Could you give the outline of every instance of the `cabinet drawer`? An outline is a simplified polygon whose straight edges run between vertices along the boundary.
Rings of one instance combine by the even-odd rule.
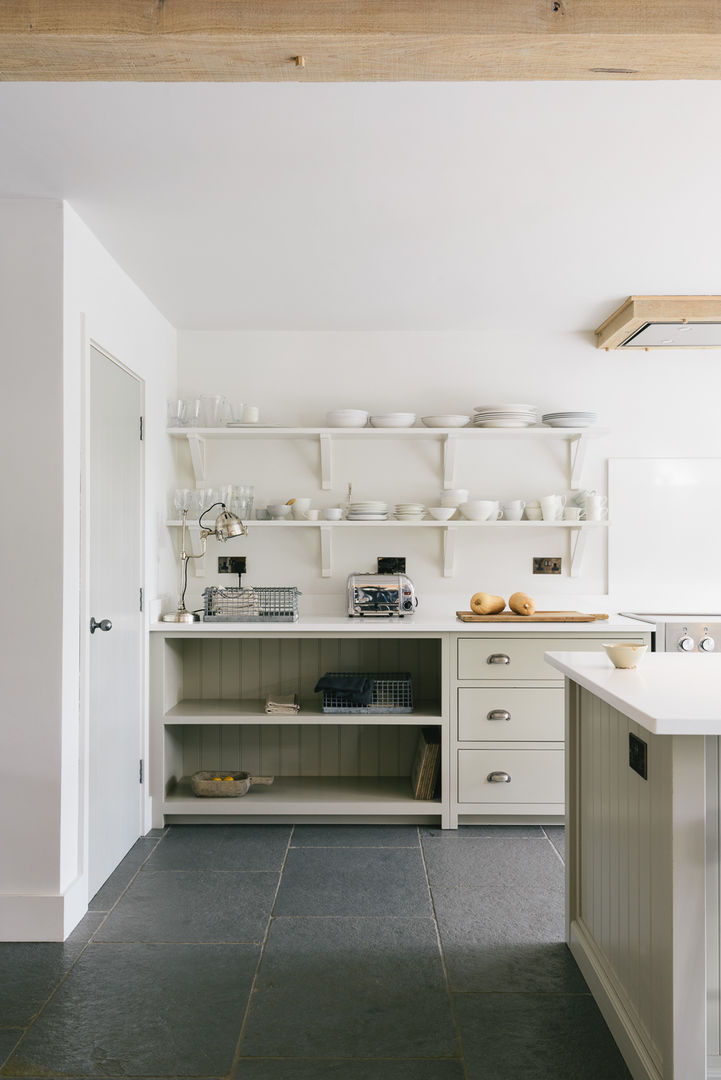
[[[458,741],[564,741],[564,689],[555,687],[541,688],[500,686],[496,687],[458,687]]]
[[[558,681],[561,674],[547,664],[544,658],[545,651],[601,651],[601,641],[614,639],[614,634],[590,638],[585,636],[549,637],[543,635],[524,637],[510,635],[493,638],[489,637],[459,638],[458,643],[458,679],[492,680],[545,679]],[[626,635],[621,640],[643,642],[643,637],[637,635]]]
[[[564,800],[564,753],[562,749],[546,750],[480,750],[471,749],[458,751],[458,802],[463,803],[549,803],[562,804]],[[508,773],[511,782],[494,782],[487,779],[491,772]]]

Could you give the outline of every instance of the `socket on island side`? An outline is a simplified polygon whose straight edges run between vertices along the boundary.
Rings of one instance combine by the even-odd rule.
[[[533,574],[560,574],[562,571],[562,558],[560,557],[533,557]]]

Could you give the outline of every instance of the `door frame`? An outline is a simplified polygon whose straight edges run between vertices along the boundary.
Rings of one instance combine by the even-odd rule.
[[[91,371],[91,349],[95,350],[138,383],[141,415],[145,418],[146,404],[146,381],[87,332],[86,316],[82,315],[80,471],[79,622],[80,699],[79,704],[80,729],[79,750],[79,828],[78,845],[81,872],[89,893],[90,745],[90,681],[89,624],[92,613],[90,609],[90,528],[92,513],[90,502],[90,463],[89,454],[91,423],[90,405]],[[144,783],[138,785],[138,836],[143,835],[148,829],[149,809],[147,800],[148,696],[148,617],[145,536],[146,504],[146,476],[145,431],[140,441],[138,526],[139,530],[139,587],[143,587],[143,613],[139,612],[139,708],[138,755],[145,763]]]

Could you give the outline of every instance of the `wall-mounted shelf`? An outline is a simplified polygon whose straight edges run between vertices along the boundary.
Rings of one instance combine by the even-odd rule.
[[[475,521],[461,520],[444,522],[434,520],[410,522],[392,520],[384,521],[308,521],[260,520],[248,522],[249,530],[265,529],[287,530],[309,528],[319,529],[320,536],[321,575],[329,578],[332,574],[332,532],[338,529],[387,529],[392,528],[415,529],[443,529],[444,536],[443,577],[453,577],[455,569],[455,543],[458,530],[473,529],[520,529],[525,531],[543,529],[559,529],[569,532],[571,540],[570,565],[570,577],[579,576],[588,533],[591,529],[608,527],[608,521],[590,522],[548,521]],[[200,550],[200,531],[198,527],[186,526],[190,537],[190,547],[193,554]],[[172,520],[165,523],[170,527],[182,527],[182,521]]]
[[[204,484],[206,476],[206,440],[265,439],[309,439],[318,441],[321,488],[325,491],[333,487],[333,443],[338,440],[409,440],[421,439],[439,442],[441,446],[441,468],[443,489],[455,488],[457,447],[460,439],[490,444],[516,439],[567,441],[570,446],[569,488],[582,488],[581,477],[588,440],[606,434],[608,429],[595,427],[583,428],[553,428],[547,427],[511,428],[431,428],[421,427],[399,428],[334,428],[262,427],[236,428],[168,428],[168,434],[175,438],[187,441],[196,485]]]

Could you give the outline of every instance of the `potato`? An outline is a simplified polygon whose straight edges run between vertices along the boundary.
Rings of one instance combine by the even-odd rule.
[[[509,607],[518,614],[529,616],[534,614],[536,609],[535,603],[531,597],[522,592],[515,592],[509,599]]]
[[[506,606],[504,598],[484,592],[478,592],[473,595],[470,601],[471,610],[476,614],[496,614],[502,612]]]

